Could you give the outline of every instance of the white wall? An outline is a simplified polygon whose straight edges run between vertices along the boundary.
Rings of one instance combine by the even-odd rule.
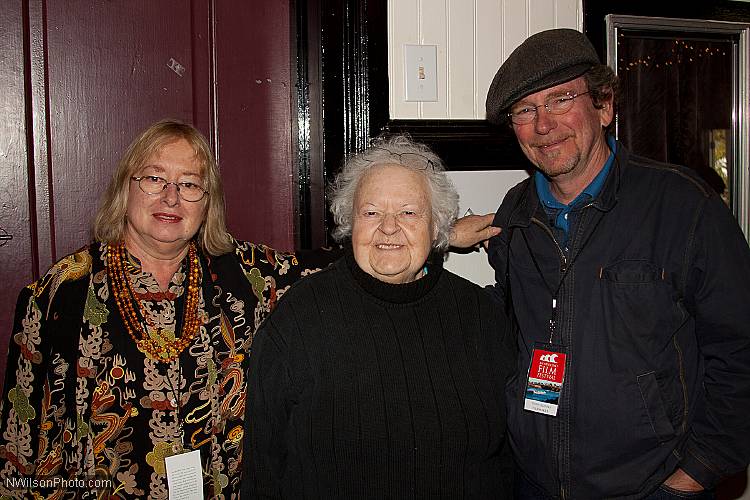
[[[491,171],[477,172],[457,171],[448,173],[460,195],[460,203],[459,214],[463,215],[469,207],[476,214],[494,213],[508,190],[528,176],[527,172],[520,170],[511,171]],[[468,254],[448,253],[445,268],[482,286],[489,284],[494,284],[494,271],[488,263],[486,251],[482,249]]]
[[[398,119],[483,119],[486,94],[497,68],[517,46],[531,34],[547,29],[559,27],[582,29],[582,13],[581,0],[388,0],[388,19],[390,102],[390,118]],[[404,68],[404,44],[438,45],[437,77],[438,102],[405,102]]]

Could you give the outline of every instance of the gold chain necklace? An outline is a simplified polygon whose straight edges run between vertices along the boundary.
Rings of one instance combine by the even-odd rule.
[[[200,267],[194,242],[190,242],[188,251],[188,284],[184,306],[182,330],[180,337],[165,335],[161,328],[152,328],[151,333],[147,332],[149,323],[140,301],[135,295],[126,268],[127,255],[124,242],[107,245],[107,266],[113,295],[128,333],[135,342],[139,350],[155,361],[168,362],[176,358],[194,339],[202,323],[202,318],[198,310],[200,283]],[[138,312],[148,325],[143,325],[139,318]],[[137,313],[134,301],[138,309]]]

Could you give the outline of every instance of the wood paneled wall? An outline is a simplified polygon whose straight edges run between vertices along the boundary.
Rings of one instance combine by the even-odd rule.
[[[550,28],[563,27],[582,29],[581,0],[388,0],[388,60],[390,87],[390,118],[395,119],[485,119],[484,105],[487,91],[497,69],[512,51],[531,34]],[[425,44],[438,46],[438,102],[405,102],[403,44]]]

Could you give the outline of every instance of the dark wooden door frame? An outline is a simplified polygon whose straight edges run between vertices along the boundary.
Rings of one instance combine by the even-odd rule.
[[[584,32],[593,43],[602,61],[606,61],[606,40],[605,15],[610,14],[618,14],[657,17],[664,17],[726,21],[750,22],[750,4],[743,2],[723,0],[705,0],[698,2],[682,2],[678,11],[670,2],[655,2],[651,0],[610,0],[606,2],[595,0],[583,0],[584,22]]]

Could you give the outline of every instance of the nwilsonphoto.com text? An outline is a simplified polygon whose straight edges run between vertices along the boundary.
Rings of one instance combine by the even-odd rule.
[[[105,489],[112,488],[113,484],[111,479],[103,478],[90,477],[76,478],[66,478],[58,476],[44,477],[35,477],[11,476],[3,479],[4,487],[10,490],[57,490],[61,489],[66,490],[72,490],[77,489],[86,490]]]

